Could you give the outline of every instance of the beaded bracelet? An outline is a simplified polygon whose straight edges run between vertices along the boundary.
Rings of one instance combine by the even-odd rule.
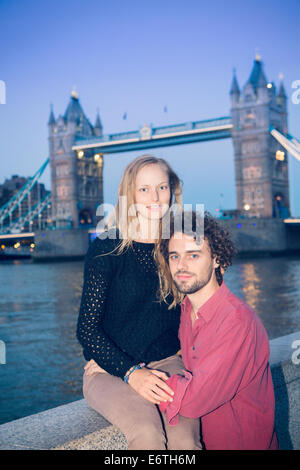
[[[125,374],[124,379],[123,377],[124,382],[128,384],[128,382],[130,374],[136,370],[143,368],[145,365],[145,363],[139,363],[139,364],[134,366],[130,368],[128,372]]]

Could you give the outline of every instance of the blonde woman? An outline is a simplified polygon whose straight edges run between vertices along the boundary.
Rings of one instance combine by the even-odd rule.
[[[169,309],[167,303],[158,301],[159,282],[157,268],[153,255],[162,234],[162,221],[173,204],[182,205],[182,192],[179,178],[165,160],[147,155],[135,159],[126,167],[119,188],[115,216],[116,228],[110,228],[91,244],[85,259],[84,282],[77,328],[77,337],[83,348],[83,354],[87,361],[83,378],[83,394],[88,404],[123,432],[128,442],[128,449],[201,449],[199,438],[199,420],[183,418],[177,427],[171,426],[163,420],[157,405],[172,399],[172,389],[165,384],[169,374],[180,373],[183,366],[181,358],[177,353],[180,348],[178,336],[180,306]],[[170,296],[167,300],[170,305],[173,300]]]

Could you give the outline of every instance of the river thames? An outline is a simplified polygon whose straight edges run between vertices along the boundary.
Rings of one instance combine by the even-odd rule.
[[[76,339],[76,325],[81,295],[83,276],[83,261],[36,264],[28,260],[0,262],[0,340],[4,341],[6,346],[6,364],[0,364],[0,385],[1,391],[0,424],[82,398],[82,377],[84,362],[81,348]],[[237,260],[225,275],[225,281],[228,287],[256,310],[266,329],[270,339],[289,334],[300,330],[300,256]]]

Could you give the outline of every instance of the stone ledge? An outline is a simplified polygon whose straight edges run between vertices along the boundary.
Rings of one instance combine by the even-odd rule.
[[[55,408],[6,423],[0,426],[0,449],[40,449],[44,450],[54,448],[59,446],[66,442],[76,440],[107,427],[111,425],[103,417],[89,407],[83,398],[65,405],[59,406]]]
[[[0,449],[37,450],[44,450],[48,449],[57,450],[122,450],[127,449],[126,439],[120,431],[87,405],[84,398],[65,405],[0,425]],[[300,332],[271,340],[270,345],[271,352],[270,361],[276,400],[276,427],[281,449],[300,449],[300,364],[293,363],[291,359],[294,350],[291,346],[295,340],[300,340]]]
[[[127,450],[127,442],[124,436],[117,427],[110,425],[109,426],[87,435],[51,449],[52,450]]]

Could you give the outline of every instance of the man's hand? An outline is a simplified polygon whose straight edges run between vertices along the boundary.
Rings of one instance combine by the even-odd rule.
[[[167,374],[161,371],[153,369],[146,368],[142,368],[134,371],[130,374],[128,382],[131,387],[144,398],[154,404],[160,404],[160,402],[172,401],[174,393],[173,391],[165,382],[168,378]]]

